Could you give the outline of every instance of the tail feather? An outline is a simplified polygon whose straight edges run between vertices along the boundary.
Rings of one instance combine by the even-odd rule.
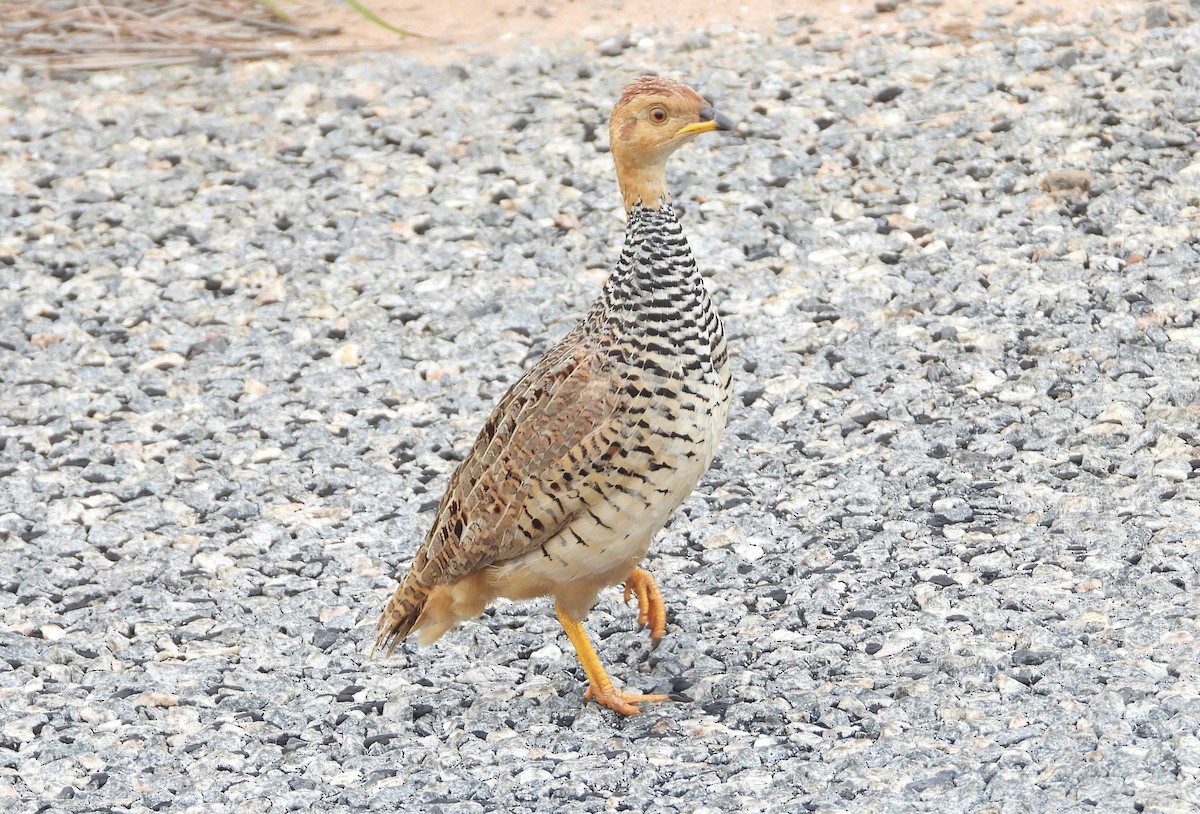
[[[378,635],[371,654],[383,649],[389,657],[401,640],[409,635],[419,622],[427,600],[432,589],[414,580],[404,579],[388,602],[376,626]]]

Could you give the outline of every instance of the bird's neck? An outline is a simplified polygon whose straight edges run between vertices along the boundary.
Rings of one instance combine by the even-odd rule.
[[[662,163],[631,167],[618,159],[618,180],[626,212],[630,214],[638,206],[648,209],[657,209],[670,200],[666,184],[665,170]]]
[[[611,314],[624,314],[635,318],[647,309],[684,311],[707,308],[709,299],[689,246],[670,203],[660,198],[655,209],[636,203],[630,210],[623,248],[616,267],[606,283],[601,298],[601,308]]]

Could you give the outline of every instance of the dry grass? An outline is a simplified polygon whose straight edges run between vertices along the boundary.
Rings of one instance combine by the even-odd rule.
[[[190,63],[213,64],[232,59],[252,59],[300,53],[332,53],[347,49],[321,46],[319,37],[337,32],[337,28],[312,29],[275,16],[268,6],[254,0],[32,0],[0,0],[0,65],[17,65],[38,71],[95,70]]]

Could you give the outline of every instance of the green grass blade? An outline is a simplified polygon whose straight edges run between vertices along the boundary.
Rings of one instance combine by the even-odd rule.
[[[290,23],[290,16],[280,8],[278,4],[272,0],[259,0],[259,3],[279,19]]]
[[[358,0],[346,0],[344,1],[363,17],[369,21],[381,27],[403,36],[423,38],[425,36],[395,26],[382,19],[367,8]],[[268,0],[262,0],[264,3]]]

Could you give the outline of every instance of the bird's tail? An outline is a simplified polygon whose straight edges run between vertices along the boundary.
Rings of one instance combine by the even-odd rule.
[[[378,635],[371,654],[383,649],[386,655],[390,655],[398,644],[417,626],[432,588],[423,584],[409,576],[404,579],[388,602],[376,626]]]

